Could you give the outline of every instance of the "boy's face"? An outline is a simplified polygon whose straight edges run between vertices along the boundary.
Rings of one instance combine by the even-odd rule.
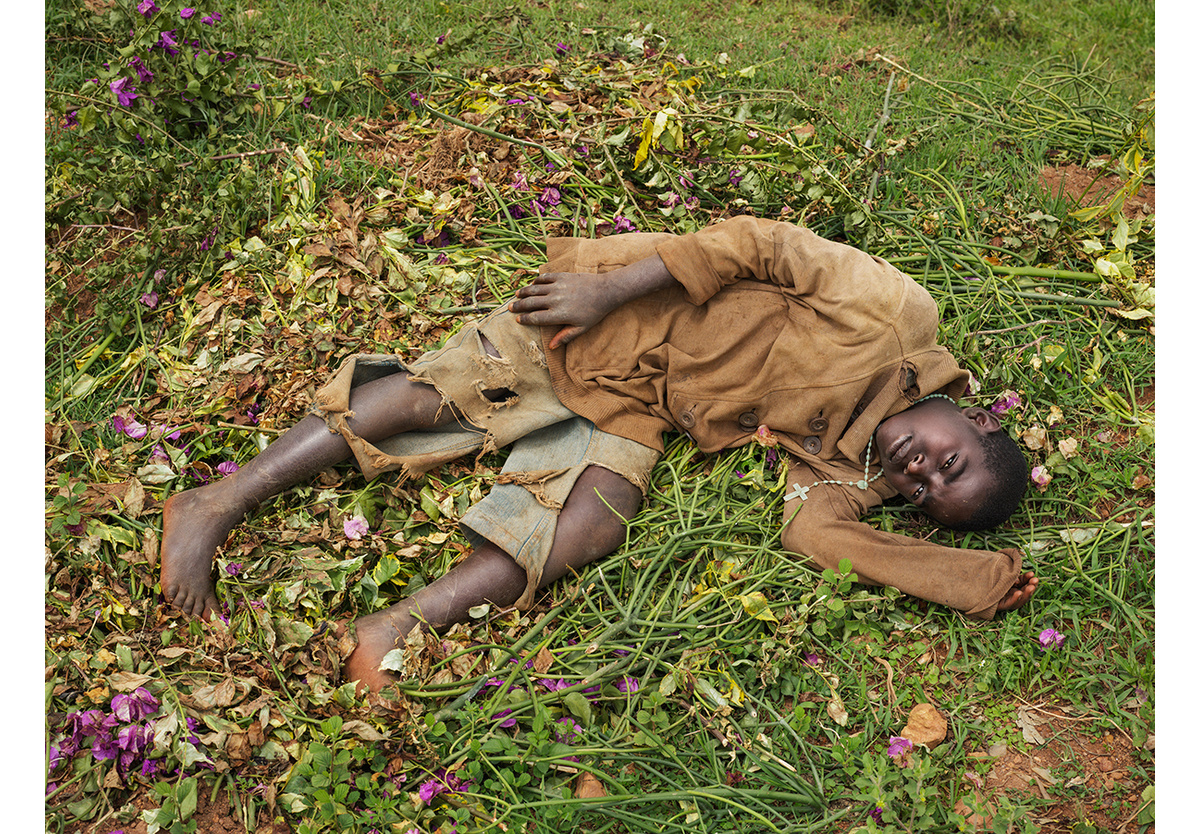
[[[953,524],[965,521],[973,515],[992,483],[992,476],[984,462],[983,437],[1001,428],[999,420],[988,411],[978,408],[960,409],[949,401],[936,399],[914,406],[885,420],[876,428],[875,441],[886,480],[903,496],[941,524]]]

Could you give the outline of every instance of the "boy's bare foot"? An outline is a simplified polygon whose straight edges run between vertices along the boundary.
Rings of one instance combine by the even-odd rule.
[[[229,491],[223,481],[172,495],[163,507],[163,536],[161,548],[161,590],[167,601],[181,612],[207,620],[218,611],[218,606],[212,574],[213,560],[217,549],[224,543],[232,529],[243,517],[245,508],[226,499]]]
[[[356,691],[360,696],[369,691],[378,693],[398,679],[394,674],[380,669],[380,663],[387,653],[403,643],[403,639],[418,622],[406,611],[411,606],[406,600],[387,609],[364,616],[355,621],[357,647],[345,663],[343,670],[343,680],[359,682]]]
[[[997,605],[997,611],[1007,611],[1016,609],[1026,604],[1031,599],[1035,592],[1039,581],[1032,572],[1027,572],[1017,578],[1013,586]]]

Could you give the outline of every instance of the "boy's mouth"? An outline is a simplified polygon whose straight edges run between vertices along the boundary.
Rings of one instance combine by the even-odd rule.
[[[912,442],[912,435],[911,434],[900,437],[892,443],[886,451],[889,462],[895,464],[907,451]]]

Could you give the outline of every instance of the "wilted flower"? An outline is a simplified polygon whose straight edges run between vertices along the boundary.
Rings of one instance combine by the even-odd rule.
[[[1065,644],[1066,636],[1053,628],[1047,628],[1040,633],[1037,639],[1043,650],[1048,650],[1060,648]]]
[[[815,667],[823,661],[820,656],[812,652],[805,652],[803,656],[803,662],[807,665]]]
[[[365,518],[360,515],[345,518],[343,525],[344,533],[348,539],[356,540],[369,533],[369,526]]]
[[[1030,475],[1032,482],[1040,488],[1045,488],[1052,481],[1052,475],[1048,469],[1042,465],[1036,465],[1032,467]]]
[[[869,813],[870,815],[877,823],[882,821],[882,818],[884,810],[884,806],[875,806]]]
[[[115,415],[112,419],[112,423],[113,427],[116,431],[121,432],[133,439],[142,439],[147,435],[148,431],[147,427],[133,418],[124,418],[119,415]]]
[[[131,80],[125,77],[122,77],[110,83],[110,90],[117,96],[118,104],[123,107],[129,107],[138,96],[135,88],[132,84]]]
[[[766,424],[758,426],[754,436],[754,441],[760,445],[766,447],[774,447],[779,443],[778,439],[771,431]]]
[[[912,748],[912,742],[907,738],[900,736],[893,736],[889,738],[889,745],[886,752],[888,756],[894,759],[904,758]]]
[[[141,83],[146,84],[150,83],[154,77],[154,73],[148,68],[140,57],[135,55],[127,64],[134,69],[138,76]]]
[[[737,187],[742,180],[743,176],[738,169],[732,169],[729,173],[728,177],[729,185]]]
[[[227,460],[218,464],[216,468],[219,473],[224,476],[230,475],[239,470],[238,464],[231,460]]]
[[[191,8],[184,8],[180,10],[179,15],[181,19],[190,19],[195,13],[197,9]]]
[[[501,728],[510,728],[516,726],[517,720],[514,716],[501,722],[498,726]],[[492,720],[511,715],[514,710],[507,708],[491,716]]]
[[[989,408],[990,411],[998,416],[1003,415],[1012,409],[1020,407],[1022,403],[1021,399],[1018,393],[1011,390],[1006,390]]]
[[[613,231],[617,233],[630,232],[637,232],[638,230],[636,226],[632,221],[625,217],[620,215],[614,215],[613,222]]]
[[[236,576],[240,575],[243,565],[242,563],[238,563],[229,563],[225,568],[227,575]]]
[[[154,0],[141,0],[137,7],[137,12],[147,18],[151,16],[159,10]]]
[[[150,309],[154,309],[158,305],[159,299],[158,294],[153,291],[145,293],[139,298],[139,302],[141,303]]]
[[[418,790],[418,794],[421,800],[427,804],[439,794],[447,792],[459,792],[471,784],[469,780],[464,780],[442,769],[431,779],[423,783]]]
[[[640,687],[640,680],[631,676],[624,676],[616,685],[616,689],[620,692],[627,694],[631,694],[637,691]]]
[[[571,718],[567,715],[558,719],[556,723],[559,726],[554,729],[555,736],[555,740],[561,743],[572,743],[583,733],[583,728]]]
[[[119,693],[113,696],[111,706],[114,715],[122,722],[137,722],[156,713],[159,707],[159,702],[145,687],[139,687],[131,693]]]
[[[215,13],[210,15],[203,18],[201,22],[206,25],[213,26],[221,19],[221,15],[219,13]]]
[[[555,52],[560,55],[565,55],[569,51],[569,47],[562,42],[558,42],[555,47]]]

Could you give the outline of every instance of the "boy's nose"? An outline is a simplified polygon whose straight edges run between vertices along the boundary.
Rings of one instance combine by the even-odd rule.
[[[917,453],[906,465],[904,471],[906,474],[913,475],[922,474],[926,468],[926,459],[922,453]]]

